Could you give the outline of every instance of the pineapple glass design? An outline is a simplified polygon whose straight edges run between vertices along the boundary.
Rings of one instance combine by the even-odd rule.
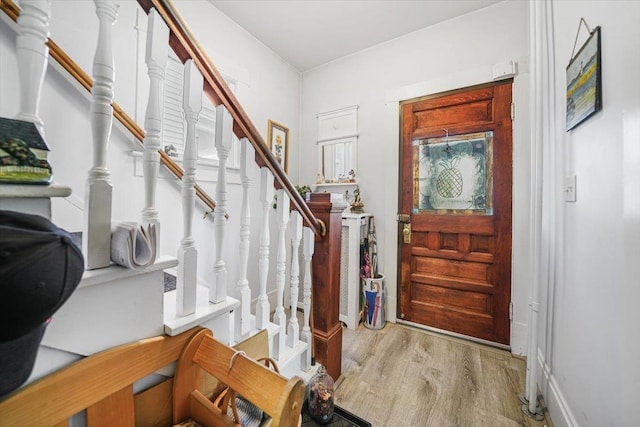
[[[441,159],[439,162],[440,166],[443,168],[437,176],[436,183],[436,189],[439,195],[445,198],[457,198],[462,194],[464,181],[461,171],[455,167],[460,164],[460,156],[455,156],[449,159]]]
[[[492,154],[493,132],[483,132],[438,138],[419,139],[413,141],[414,161],[413,212],[458,213],[492,214]]]

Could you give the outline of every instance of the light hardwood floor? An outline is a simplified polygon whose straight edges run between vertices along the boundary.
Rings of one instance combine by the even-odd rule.
[[[517,426],[538,427],[549,426],[548,422],[538,422],[524,415],[517,394],[524,392],[525,360],[511,356],[509,352],[389,322],[380,330],[369,330],[361,324],[356,331],[343,328],[343,356],[342,375],[337,383],[335,398],[336,404],[371,422],[374,427],[387,426],[483,427],[488,426]]]

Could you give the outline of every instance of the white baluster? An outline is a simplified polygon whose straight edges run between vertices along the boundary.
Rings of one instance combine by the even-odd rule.
[[[247,275],[250,245],[250,232],[251,226],[250,203],[250,190],[256,166],[255,159],[255,150],[247,138],[241,139],[241,159],[240,172],[243,191],[242,209],[240,221],[240,276],[237,286],[240,297],[240,319],[237,325],[238,330],[237,333],[238,340],[240,340],[249,334],[250,330],[251,302],[251,290],[248,283]]]
[[[214,216],[215,238],[215,245],[216,249],[214,269],[214,276],[211,281],[209,301],[216,303],[224,301],[227,295],[227,272],[225,263],[223,256],[226,224],[227,206],[227,188],[226,165],[233,137],[233,120],[230,114],[223,105],[219,105],[216,109],[216,133],[215,144],[219,160],[218,169],[218,179],[216,187],[216,206]]]
[[[196,305],[197,279],[197,251],[192,234],[192,224],[195,206],[196,196],[195,186],[196,182],[196,171],[198,155],[198,148],[196,134],[196,126],[202,107],[203,78],[191,59],[184,64],[183,105],[185,117],[187,123],[185,148],[183,158],[184,174],[182,178],[182,203],[184,234],[178,253],[178,274],[176,288],[176,311],[178,315],[183,316],[194,313]]]
[[[156,232],[156,254],[159,253],[161,235],[158,210],[155,205],[155,200],[157,179],[160,162],[160,155],[158,151],[161,147],[162,117],[164,98],[164,78],[168,55],[169,30],[162,18],[153,7],[148,14],[148,21],[146,51],[146,63],[150,80],[150,87],[144,124],[145,128],[143,163],[143,168],[145,188],[145,206],[141,214],[143,224],[154,224]]]
[[[259,259],[259,283],[260,289],[256,309],[256,326],[259,330],[266,328],[269,321],[270,309],[267,293],[267,285],[269,268],[270,244],[269,217],[270,210],[273,202],[274,188],[274,178],[268,167],[261,167],[261,178],[260,199],[263,210],[263,221],[260,238]]]
[[[297,312],[299,277],[299,249],[302,236],[302,218],[298,211],[291,212],[290,226],[291,248],[292,248],[290,278],[291,276],[290,291],[290,296],[291,310],[287,338],[287,346],[294,347],[298,344],[299,338],[299,324],[297,318]]]
[[[16,118],[20,120],[33,122],[44,136],[43,122],[39,116],[39,105],[42,86],[48,61],[49,51],[46,41],[49,35],[49,21],[51,9],[50,0],[24,0],[20,2],[21,11],[17,21],[18,25],[17,46],[17,55],[20,85],[20,111]]]
[[[310,326],[311,296],[311,277],[312,273],[311,268],[311,262],[314,251],[315,237],[313,230],[308,227],[304,227],[303,234],[303,253],[305,269],[304,280],[303,300],[304,314],[303,327],[301,335],[301,340],[307,343],[306,355],[302,360],[302,369],[306,371],[310,369],[311,365],[311,348],[313,336]]]
[[[85,257],[85,267],[90,270],[110,266],[112,187],[109,170],[107,168],[107,148],[112,126],[113,112],[111,105],[113,98],[114,64],[112,46],[112,26],[117,16],[118,5],[110,1],[104,0],[94,0],[99,21],[99,31],[98,42],[94,59],[93,72],[94,83],[92,88],[91,117],[91,123],[93,138],[93,166],[90,170],[85,193],[85,229],[83,233],[83,249]]]
[[[273,322],[279,326],[278,344],[275,350],[275,357],[279,358],[284,355],[286,334],[286,315],[284,309],[284,293],[286,277],[286,238],[285,236],[290,213],[290,200],[288,194],[282,189],[277,191],[277,219],[279,228],[276,265],[277,304],[273,319]]]

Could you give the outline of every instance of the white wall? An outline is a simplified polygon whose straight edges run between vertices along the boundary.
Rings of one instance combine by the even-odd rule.
[[[518,60],[519,73],[514,82],[513,95],[517,113],[514,123],[513,269],[512,298],[514,302],[514,318],[511,343],[515,353],[524,354],[526,347],[527,299],[529,268],[528,242],[529,204],[529,154],[527,7],[525,2],[508,1],[418,31],[306,72],[303,76],[302,132],[303,149],[300,162],[310,166],[300,171],[300,182],[309,184],[315,182],[317,158],[315,140],[317,136],[316,114],[352,105],[359,105],[359,132],[356,172],[366,210],[374,214],[378,233],[378,254],[381,261],[381,270],[387,277],[388,317],[395,320],[397,286],[397,226],[395,218],[398,207],[398,193],[399,101],[491,81],[493,64],[509,60]]]
[[[266,140],[267,120],[272,119],[290,127],[291,149],[290,156],[296,156],[299,121],[300,75],[297,71],[206,1],[175,1],[214,62],[223,73],[237,80],[237,95],[244,109]],[[54,203],[53,217],[57,224],[71,231],[81,231],[83,218],[82,211],[87,173],[92,161],[92,139],[89,118],[90,96],[84,89],[76,90],[75,85],[50,65],[46,75],[41,98],[40,114],[45,124],[46,139],[51,149],[50,159],[56,182],[72,187],[72,195],[69,200]],[[122,0],[120,4],[117,21],[114,25],[115,101],[142,125],[149,82],[143,60],[145,39],[146,17],[136,1]],[[133,138],[115,120],[108,152],[108,165],[114,190],[113,220],[138,220],[144,203],[144,187],[139,158],[131,154]],[[57,0],[52,3],[51,36],[90,76],[97,39],[98,22],[93,1]],[[179,182],[161,168],[157,197],[161,226],[161,250],[163,254],[175,255],[182,235],[182,218]],[[7,23],[0,22],[0,116],[13,117],[18,111],[18,81],[15,54],[15,33]],[[229,275],[229,294],[234,296],[238,273],[237,262],[241,196],[240,178],[237,170],[231,172],[229,178],[229,214],[226,255]],[[199,201],[193,232],[199,252],[199,278],[209,282],[214,257],[213,220],[211,215],[202,221],[204,210]],[[255,174],[253,185],[252,210],[252,254],[249,262],[257,265],[257,244],[260,232],[262,212],[258,203],[259,173]],[[217,168],[209,167],[198,170],[201,185],[214,199]],[[253,298],[257,296],[257,269],[249,269]],[[297,174],[297,164],[293,161],[289,171]],[[272,232],[272,246],[276,244],[276,233]],[[270,277],[276,275],[272,267]],[[271,256],[275,261],[275,248]]]
[[[543,311],[538,361],[542,364],[542,388],[555,426],[637,426],[637,408],[640,403],[640,332],[640,312],[635,305],[640,299],[640,151],[640,32],[640,3],[636,1],[599,1],[579,2],[558,0],[553,2],[553,20],[555,36],[555,76],[558,137],[564,176],[577,175],[577,203],[561,203],[557,212],[558,236],[556,251],[560,260],[550,286],[541,290]],[[602,47],[603,109],[569,133],[565,131],[565,108],[566,72],[581,16],[592,27],[601,26]],[[578,41],[578,49],[587,38],[583,26]]]
[[[640,332],[640,311],[635,307],[640,298],[640,85],[640,3],[636,1],[599,1],[581,2],[556,0],[554,6],[558,128],[564,129],[565,67],[568,61],[581,15],[591,26],[602,26],[603,110],[570,133],[561,132],[564,174],[578,176],[578,202],[562,205],[557,221],[560,225],[557,252],[563,262],[557,267],[555,286],[543,291],[539,360],[542,365],[542,390],[556,426],[631,426],[638,417],[633,411],[640,403]],[[290,175],[304,184],[316,181],[316,113],[359,104],[361,137],[358,143],[358,175],[366,210],[376,215],[379,254],[390,294],[389,314],[395,314],[396,228],[398,157],[398,100],[491,81],[491,65],[514,58],[520,65],[513,87],[516,110],[514,133],[513,297],[515,313],[511,341],[514,353],[526,351],[527,296],[529,275],[528,239],[530,175],[527,42],[527,4],[511,0],[422,30],[312,70],[300,78],[294,70],[205,1],[177,1],[182,12],[221,70],[239,80],[238,96],[259,130],[266,136],[266,121],[271,118],[291,128]],[[56,179],[73,187],[74,194],[82,199],[90,154],[90,129],[86,114],[88,98],[71,90],[68,82],[52,70],[47,71],[41,115],[45,122]],[[84,23],[79,14],[91,2],[53,1],[52,35],[69,51],[82,47],[75,57],[89,72],[95,40],[95,18]],[[134,177],[129,138],[116,128],[109,161],[116,191],[127,191],[127,196],[113,204],[117,216],[140,214],[142,179]],[[14,50],[15,34],[0,22],[0,115],[11,117],[17,112],[17,73]],[[135,46],[134,17],[125,13],[133,2],[124,2],[117,26],[123,26],[122,44],[116,52],[117,73],[130,70],[136,58],[124,46]],[[160,188],[164,227],[180,220],[173,203],[179,190],[172,184]],[[116,98],[127,109],[136,105],[132,82],[117,75]],[[256,205],[252,206],[254,221],[258,215]]]
[[[185,21],[216,66],[221,72],[238,80],[238,99],[258,130],[266,141],[268,120],[273,120],[289,128],[290,132],[289,163],[288,173],[295,184],[298,172],[298,164],[291,159],[297,159],[299,155],[299,137],[300,83],[301,77],[297,70],[283,60],[254,37],[205,0],[180,0],[174,1]]]

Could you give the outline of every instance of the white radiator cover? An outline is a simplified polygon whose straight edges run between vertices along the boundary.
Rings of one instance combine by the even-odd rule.
[[[356,329],[361,319],[361,312],[362,308],[361,301],[360,260],[360,247],[364,240],[367,234],[370,220],[373,214],[365,213],[358,214],[348,213],[343,213],[342,217],[341,240],[340,287],[340,296],[339,319],[342,322],[350,329]]]

